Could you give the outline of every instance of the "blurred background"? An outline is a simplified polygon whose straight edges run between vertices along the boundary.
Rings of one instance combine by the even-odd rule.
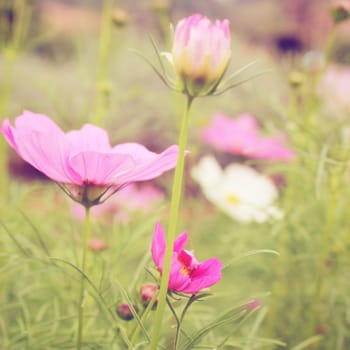
[[[107,129],[112,145],[121,142],[140,142],[157,153],[177,141],[180,116],[183,111],[184,96],[170,92],[147,63],[159,64],[151,39],[156,42],[161,52],[171,51],[173,26],[180,19],[198,12],[214,19],[230,19],[232,39],[232,57],[228,75],[246,67],[237,77],[244,83],[220,96],[196,100],[192,111],[189,146],[192,155],[187,159],[184,202],[179,227],[187,227],[200,260],[216,255],[228,265],[223,280],[217,287],[218,293],[206,307],[202,305],[186,325],[190,329],[201,326],[219,310],[224,311],[233,303],[240,305],[257,296],[267,308],[262,308],[257,319],[250,319],[227,349],[301,349],[350,350],[350,299],[348,275],[350,246],[348,201],[350,194],[348,160],[350,156],[350,101],[350,39],[350,1],[324,0],[14,0],[0,0],[0,117],[13,119],[25,109],[50,116],[63,130],[78,129],[85,123],[95,123]],[[0,327],[7,349],[52,349],[70,348],[75,319],[61,323],[61,317],[76,313],[74,273],[68,269],[57,279],[56,265],[42,265],[47,257],[41,248],[44,241],[52,254],[75,262],[80,250],[81,223],[74,221],[69,200],[50,182],[43,183],[44,176],[24,162],[3,143],[0,154],[8,154],[8,159],[0,159],[1,170],[9,165],[11,181],[6,178],[6,170],[0,177],[0,188],[8,192],[2,208],[6,222],[17,241],[6,235],[1,236],[0,243],[7,263],[4,276],[0,275],[0,286],[6,286],[0,297],[7,311],[0,313]],[[284,213],[283,221],[242,224],[225,215],[207,200],[190,176],[190,171],[202,156],[209,153],[214,155],[222,166],[236,161],[250,166],[272,179],[280,197],[277,204]],[[167,219],[168,201],[154,210],[135,215],[128,223],[120,223],[117,217],[94,225],[94,234],[107,242],[105,252],[90,257],[94,265],[93,276],[112,307],[124,298],[116,279],[135,297],[135,286],[150,279],[144,268],[155,221]],[[245,159],[212,148],[201,140],[201,130],[208,125],[213,113],[222,113],[233,120],[245,112],[255,117],[264,136],[282,133],[296,156],[292,162]],[[90,324],[91,349],[112,349],[94,344],[101,340],[115,338],[114,331],[100,313]],[[173,174],[169,172],[154,182],[164,199],[168,200]],[[272,249],[280,252],[280,257],[253,253],[261,249]],[[51,323],[60,330],[46,339],[45,327],[50,330]],[[43,273],[45,277],[34,282],[33,273]],[[39,242],[35,227],[40,228],[44,238]],[[54,345],[58,334],[62,335],[62,344]],[[275,347],[266,338],[282,341]],[[132,269],[137,270],[137,277],[129,276]]]
[[[134,138],[158,149],[163,144],[174,140],[177,120],[173,115],[180,113],[179,106],[180,97],[173,98],[136,51],[156,63],[156,57],[149,38],[153,37],[162,51],[171,51],[171,30],[168,23],[175,24],[181,17],[200,12],[212,18],[228,18],[231,24],[233,51],[230,71],[234,71],[249,63],[256,62],[244,78],[269,70],[270,72],[239,87],[229,93],[230,97],[216,100],[215,104],[204,102],[206,113],[198,112],[193,122],[196,127],[206,123],[210,114],[217,111],[216,105],[220,106],[220,111],[232,116],[238,113],[249,112],[266,121],[266,128],[279,128],[285,125],[286,116],[282,109],[288,102],[289,82],[284,77],[295,71],[323,71],[324,49],[333,27],[330,11],[335,1],[319,0],[216,0],[209,1],[165,0],[111,1],[43,0],[0,0],[0,114],[4,117],[18,115],[24,109],[45,113],[60,120],[63,128],[77,127],[87,121],[95,121],[102,118],[106,126],[111,129],[113,142]],[[349,22],[344,22],[336,29],[336,40],[332,40],[331,62],[342,68],[350,64]],[[268,86],[267,91],[262,91],[258,86]]]

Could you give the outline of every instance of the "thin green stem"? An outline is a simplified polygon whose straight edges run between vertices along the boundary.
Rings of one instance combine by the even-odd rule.
[[[175,339],[174,345],[174,349],[176,350],[178,345],[179,339],[181,332],[181,326],[186,313],[191,304],[193,303],[194,299],[194,295],[192,295],[187,302],[181,314],[180,319],[177,319],[177,327]]]
[[[81,276],[80,287],[78,317],[77,345],[75,349],[80,350],[81,348],[83,328],[84,301],[85,291],[85,284],[86,262],[86,258],[88,245],[88,241],[90,236],[91,229],[90,216],[90,208],[87,207],[85,214],[85,221],[84,225],[82,255],[81,266],[81,270],[83,274]]]
[[[12,86],[14,68],[16,60],[19,54],[25,37],[27,32],[31,16],[31,7],[26,0],[17,0],[14,4],[15,18],[13,35],[8,46],[4,48],[4,73],[0,85],[0,113],[3,117],[7,116]],[[2,139],[0,142],[0,167],[1,171],[0,180],[0,191],[3,197],[6,197],[8,190],[7,156],[6,152],[7,148],[6,142]]]
[[[93,119],[95,124],[103,126],[109,102],[110,93],[110,89],[108,77],[108,59],[110,51],[111,44],[112,30],[112,16],[113,0],[105,0],[104,3],[102,12],[101,27],[100,41],[98,57],[97,87],[97,92],[95,104],[94,115]]]
[[[152,298],[151,300],[142,314],[140,318],[141,322],[144,323],[148,316],[151,310],[152,310],[158,296],[158,293],[155,293]],[[132,350],[135,343],[138,337],[141,328],[138,322],[134,328],[131,334],[130,341],[130,345],[128,348],[128,350]]]
[[[193,101],[193,97],[188,96],[185,110],[182,118],[181,129],[179,139],[179,152],[177,164],[175,171],[172,193],[168,231],[166,239],[166,249],[163,270],[160,287],[159,300],[154,322],[151,344],[150,349],[152,350],[156,350],[160,335],[163,318],[165,309],[167,292],[170,273],[171,260],[177,224],[182,190],[183,177],[185,158],[185,152],[187,144],[189,119],[189,112]]]
[[[334,231],[334,224],[336,221],[336,216],[339,192],[340,187],[339,180],[344,174],[338,174],[335,172],[330,174],[330,180],[329,188],[330,190],[329,197],[327,204],[327,210],[325,214],[325,220],[321,251],[319,257],[316,284],[315,282],[314,291],[312,297],[312,308],[310,313],[309,324],[308,328],[310,335],[313,335],[319,319],[320,304],[322,299],[325,287],[325,280],[330,267],[328,265],[328,261],[330,253],[332,250],[332,235]]]

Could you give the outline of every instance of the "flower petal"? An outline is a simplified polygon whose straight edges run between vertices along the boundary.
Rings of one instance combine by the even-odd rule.
[[[105,154],[92,151],[86,151],[70,156],[68,160],[70,168],[80,180],[81,184],[86,183],[105,186],[112,185],[121,185],[125,183],[118,180],[135,165],[131,157],[127,155],[117,154]]]
[[[168,287],[169,290],[173,290],[178,292],[182,292],[190,285],[191,281],[189,276],[183,268],[183,266],[178,260],[177,253],[174,252],[172,256],[171,268],[170,273]]]
[[[90,124],[86,124],[79,130],[74,130],[66,133],[66,137],[69,145],[69,149],[71,153],[75,153],[87,151],[92,151],[104,153],[107,153],[111,151],[111,148],[108,135],[106,131],[99,127]]]
[[[173,251],[178,253],[183,250],[188,238],[188,236],[187,232],[183,232],[181,235],[176,238],[174,242],[174,246]]]
[[[216,258],[211,258],[199,264],[198,268],[192,272],[191,276],[191,283],[183,289],[183,293],[194,294],[203,289],[211,286],[218,282],[221,278],[222,262]]]
[[[154,262],[160,272],[162,272],[163,266],[163,262],[166,246],[164,230],[162,226],[158,221],[156,225],[154,234],[152,242],[152,249],[151,247],[152,257]]]
[[[150,151],[142,145],[134,143],[119,144],[113,148],[113,152],[123,154],[130,154],[134,160],[136,165],[130,172],[125,174],[122,178],[124,182],[132,182],[150,180],[175,167],[178,159],[178,146],[176,145],[171,146],[161,153],[159,154]]]
[[[64,138],[64,134],[58,126],[45,115],[33,113],[25,110],[22,115],[16,118],[15,123],[15,127],[11,126],[8,120],[4,120],[1,131],[10,145],[26,161],[53,180],[64,183],[74,183],[74,179],[67,168],[65,150],[66,152],[66,146]]]

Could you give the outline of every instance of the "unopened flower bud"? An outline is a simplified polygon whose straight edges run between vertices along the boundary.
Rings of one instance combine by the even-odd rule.
[[[122,319],[126,321],[129,321],[133,319],[134,317],[128,304],[124,303],[117,305],[116,311],[117,315]],[[134,308],[137,313],[138,311],[138,309],[136,305],[133,305],[133,309]]]
[[[350,17],[350,2],[345,0],[340,0],[333,4],[333,5],[331,9],[331,15],[335,24],[348,20]]]
[[[112,15],[112,20],[114,24],[117,28],[121,28],[125,26],[129,21],[130,19],[128,13],[122,9],[119,8],[115,10],[114,11]]]
[[[88,243],[88,248],[93,251],[96,252],[100,252],[106,250],[108,246],[107,245],[103,240],[99,239],[90,239]]]
[[[231,44],[229,22],[227,19],[222,21],[217,20],[213,23],[206,17],[199,14],[194,15],[180,20],[176,27],[172,52],[172,61],[179,78],[181,85],[181,89],[186,95],[194,97],[210,95],[215,91],[225,72],[229,63],[231,56]]]
[[[315,333],[319,335],[322,335],[326,333],[327,331],[327,327],[324,325],[318,325],[315,330]]]
[[[258,299],[255,299],[251,300],[251,301],[244,305],[244,309],[250,311],[251,311],[262,306],[262,302]]]
[[[148,305],[151,301],[158,290],[158,286],[156,284],[152,283],[145,283],[147,284],[143,284],[140,289],[140,295],[141,301],[144,307],[147,307]],[[154,309],[157,305],[158,301],[158,299],[154,302],[153,307]]]
[[[295,71],[290,73],[288,78],[290,86],[294,89],[296,89],[300,88],[303,84],[305,80],[305,78],[304,74],[298,71]]]

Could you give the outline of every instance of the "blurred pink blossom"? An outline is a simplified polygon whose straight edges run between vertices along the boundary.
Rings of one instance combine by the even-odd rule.
[[[228,65],[231,55],[231,41],[229,25],[229,21],[226,19],[221,22],[217,19],[214,24],[206,17],[200,14],[195,14],[179,21],[176,27],[173,47],[172,50],[172,59],[176,70],[183,83],[183,91],[192,96],[204,95],[209,93],[221,79]]]
[[[213,116],[211,124],[202,131],[202,138],[205,143],[214,146],[220,150],[231,153],[235,155],[249,158],[271,160],[288,160],[294,157],[294,152],[287,147],[285,136],[281,133],[273,137],[266,137],[261,135],[258,124],[255,118],[248,114],[242,114],[236,119],[231,119],[218,113]]]
[[[88,207],[98,204],[104,199],[124,186],[133,182],[150,180],[175,167],[178,155],[178,147],[174,145],[168,148],[164,152],[157,154],[150,151],[141,144],[133,143],[122,143],[111,148],[107,132],[103,129],[87,123],[79,130],[75,130],[65,133],[49,118],[45,115],[24,111],[22,115],[16,118],[14,128],[8,119],[3,121],[1,131],[8,143],[22,158],[51,179],[61,184],[65,192],[73,199]]]
[[[97,238],[93,238],[88,241],[88,248],[93,251],[96,252],[100,252],[105,250],[109,247],[108,246],[106,242],[102,240]]]
[[[222,263],[216,258],[212,258],[202,262],[197,261],[192,252],[184,249],[188,236],[186,232],[183,232],[174,242],[170,274],[168,288],[171,291],[180,292],[190,294],[195,294],[201,290],[209,287],[217,283],[221,278]],[[160,223],[157,223],[152,243],[152,254],[153,260],[159,271],[162,275],[164,258],[166,247],[165,236],[163,228]]]
[[[104,217],[116,218],[119,222],[124,223],[130,220],[132,214],[137,212],[144,213],[148,213],[165,198],[164,193],[154,185],[146,184],[138,186],[135,184],[131,184],[121,189],[120,189],[117,195],[112,197],[107,201],[97,206],[91,208],[91,215],[95,217],[95,218]],[[72,212],[73,216],[80,220],[83,220],[85,216],[85,211],[83,206],[76,202],[72,204]]]
[[[324,98],[328,106],[332,108],[341,109],[350,109],[350,99],[349,95],[350,85],[350,67],[334,66],[330,66],[326,71],[322,77],[320,81],[319,90],[320,95]]]

